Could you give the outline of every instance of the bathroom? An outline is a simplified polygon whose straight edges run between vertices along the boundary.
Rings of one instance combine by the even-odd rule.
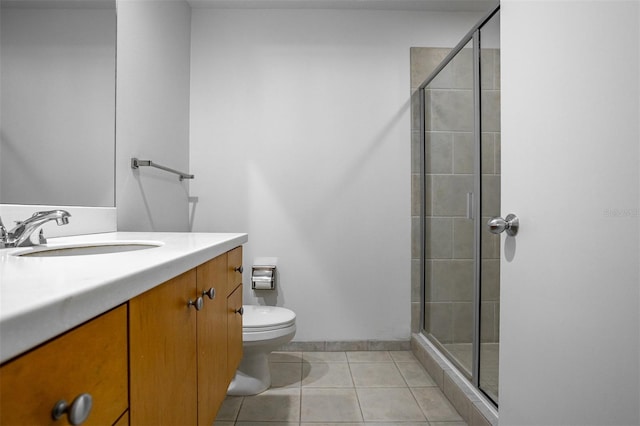
[[[118,56],[114,207],[119,231],[246,232],[250,237],[243,256],[246,266],[263,256],[278,258],[278,289],[265,295],[245,288],[245,302],[284,305],[297,312],[296,342],[313,342],[318,350],[330,349],[335,342],[358,342],[360,349],[408,349],[412,333],[419,332],[420,295],[412,284],[412,228],[410,92],[410,47],[454,47],[494,2],[389,1],[353,2],[310,1],[305,7],[274,1],[267,10],[255,7],[262,2],[246,2],[246,8],[230,7],[238,2],[180,2],[118,1]],[[517,213],[522,221],[521,235],[503,241],[511,256],[503,255],[501,325],[500,424],[638,424],[639,375],[638,214],[638,2],[569,2],[503,1],[501,6],[502,158],[502,214]],[[191,182],[155,171],[130,169],[130,157],[147,158],[196,175]],[[430,10],[414,10],[422,2]]]

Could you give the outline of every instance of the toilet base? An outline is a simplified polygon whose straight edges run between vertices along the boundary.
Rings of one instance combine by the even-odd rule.
[[[245,353],[233,379],[228,388],[227,395],[234,396],[245,396],[258,394],[268,389],[271,385],[271,377],[268,357],[268,353],[261,352],[251,354]]]

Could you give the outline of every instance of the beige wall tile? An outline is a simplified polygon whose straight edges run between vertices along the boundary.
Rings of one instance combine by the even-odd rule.
[[[453,322],[452,327],[452,341],[455,343],[469,343],[472,341],[473,331],[473,316],[474,308],[472,303],[468,302],[452,303],[452,318]]]
[[[495,173],[497,174],[501,174],[501,135],[500,133],[496,133],[494,134],[495,142],[494,151],[495,157]]]
[[[495,89],[495,49],[481,49],[480,55],[481,61],[481,87],[485,89]]]
[[[425,313],[427,322],[429,326],[427,330],[429,332],[441,342],[448,343],[452,341],[453,317],[452,303],[444,302],[446,303],[425,303]]]
[[[412,163],[411,172],[416,174],[421,173],[421,154],[422,156],[421,144],[420,131],[416,129],[412,129],[411,135],[412,139],[411,150],[411,158]]]
[[[435,132],[431,131],[426,133],[426,155],[425,172],[433,174],[451,174],[453,170],[453,134],[448,132]]]
[[[488,132],[500,132],[500,91],[496,90],[481,90],[481,105],[482,115],[481,120],[482,130]]]
[[[473,176],[469,175],[435,175],[431,177],[432,183],[431,187],[432,191],[432,213],[436,216],[466,216],[467,212],[467,193],[473,192],[474,184]]]
[[[457,132],[453,134],[454,151],[453,164],[453,171],[457,174],[474,174],[474,163],[475,153],[473,135],[471,132]]]
[[[481,136],[481,172],[484,174],[495,174],[495,134],[483,132]]]
[[[425,218],[426,232],[426,257],[430,259],[448,259],[452,258],[453,252],[453,219],[449,218],[431,217]]]
[[[453,259],[473,259],[474,253],[474,224],[473,220],[462,218],[455,218],[453,221]]]
[[[431,292],[428,301],[439,302],[459,302],[466,301],[470,302],[473,297],[473,283],[474,269],[472,260],[444,260],[442,261],[433,261],[432,272]]]
[[[500,295],[500,259],[483,259],[481,265],[481,300],[485,302],[492,301],[499,301]]]
[[[432,90],[429,101],[429,107],[431,115],[431,122],[430,129],[433,131],[446,131],[469,132],[473,130],[474,117],[473,110],[473,94],[471,90],[459,90],[455,91],[445,90]],[[493,99],[487,101],[489,106],[493,107],[492,103]],[[487,116],[488,121],[493,116]],[[487,130],[491,129],[487,126]]]
[[[418,87],[432,72],[442,61],[450,51],[450,49],[438,48],[412,47],[410,50],[411,76],[411,88],[414,89]]]
[[[494,325],[495,317],[494,313],[495,311],[495,302],[482,302],[481,305],[481,319],[480,342],[494,342],[495,336],[495,323]]]
[[[411,264],[411,302],[421,302],[421,276],[420,272],[421,264],[420,260],[412,259]]]
[[[499,216],[501,213],[501,197],[500,186],[501,176],[486,175],[482,175],[482,216],[485,217]]]
[[[421,197],[422,185],[421,178],[423,177],[419,174],[412,173],[411,178],[411,190],[412,194],[411,207],[411,216],[419,216],[421,213],[421,205],[422,201]]]

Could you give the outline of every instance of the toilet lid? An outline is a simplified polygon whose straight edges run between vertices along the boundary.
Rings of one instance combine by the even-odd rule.
[[[243,305],[243,331],[254,331],[286,327],[295,323],[296,316],[294,312],[286,308],[270,306]]]

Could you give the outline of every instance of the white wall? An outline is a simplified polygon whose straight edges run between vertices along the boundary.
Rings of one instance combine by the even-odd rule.
[[[515,213],[521,217],[520,235],[507,241],[502,262],[500,384],[500,424],[508,425],[640,425],[640,312],[639,306],[640,212],[640,125],[640,3],[636,1],[560,1],[550,2],[503,0],[501,9],[502,109],[502,214]]]
[[[453,14],[418,12],[343,10],[216,10],[194,9],[192,19],[191,118],[191,168],[197,177],[191,186],[192,196],[198,197],[194,225],[196,231],[248,231],[250,241],[245,247],[245,300],[249,303],[279,304],[292,308],[298,315],[297,341],[387,340],[410,338],[410,186],[409,47],[414,46],[453,47],[478,18],[478,14]],[[249,271],[255,257],[277,257],[280,279],[278,293],[263,297],[249,290]]]
[[[190,6],[183,1],[118,0],[117,99],[116,205],[118,212],[118,230],[123,231],[131,230],[144,231],[189,231],[188,199],[189,181],[179,182],[177,175],[146,167],[133,171],[130,166],[130,157],[150,160],[181,171],[189,171],[189,102]]]

